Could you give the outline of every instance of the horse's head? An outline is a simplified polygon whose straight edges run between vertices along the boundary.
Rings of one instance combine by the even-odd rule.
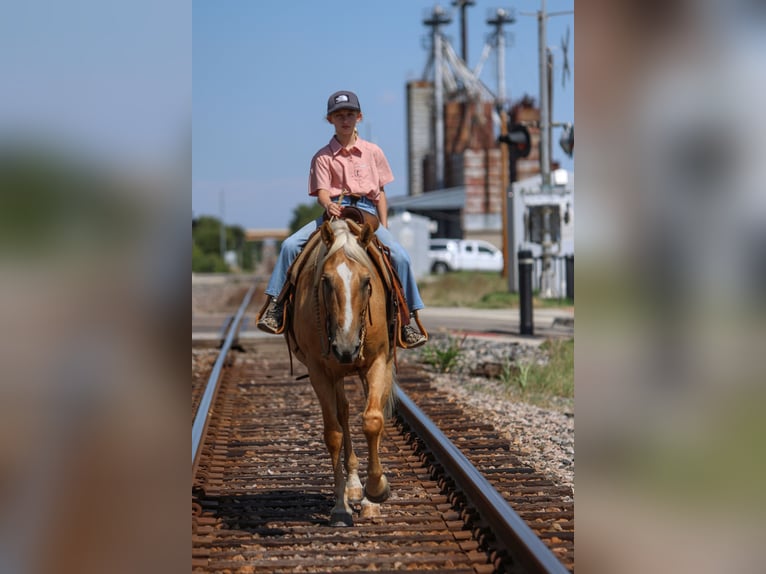
[[[322,265],[319,289],[325,312],[327,335],[331,351],[340,363],[352,363],[361,357],[366,330],[373,279],[373,271],[366,254],[365,249],[372,237],[373,233],[369,225],[364,225],[359,239],[352,234],[344,222],[331,222],[323,225],[321,232],[323,241],[328,250]]]

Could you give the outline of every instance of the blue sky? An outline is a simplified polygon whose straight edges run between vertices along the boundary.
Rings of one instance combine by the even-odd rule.
[[[78,0],[59,2],[47,0],[6,3],[0,23],[0,67],[2,71],[3,91],[0,101],[0,138],[4,144],[16,145],[26,141],[44,142],[100,166],[116,166],[132,173],[162,170],[179,163],[186,152],[191,111],[191,11],[183,0],[156,1]]]
[[[286,228],[296,205],[313,201],[307,194],[307,177],[311,156],[332,137],[332,127],[324,118],[328,95],[339,89],[349,89],[358,94],[364,115],[359,134],[383,147],[397,179],[386,187],[390,197],[407,194],[406,135],[406,82],[421,78],[428,58],[427,45],[428,30],[422,23],[437,3],[425,0],[399,0],[356,2],[300,0],[277,2],[194,0],[193,5],[193,136],[192,215],[221,215],[222,205],[225,222],[249,228]],[[521,13],[533,13],[540,9],[540,1],[522,0],[512,5],[479,0],[468,11],[468,64],[472,69],[478,62],[491,27],[485,22],[498,6],[515,10],[516,22],[507,26],[506,93],[513,101],[526,93],[538,98],[537,19]],[[554,121],[574,121],[574,14],[549,17],[546,43],[554,49]],[[572,75],[565,88],[561,89],[561,40],[568,26],[571,30],[569,56]],[[440,3],[451,12],[453,21],[443,29],[460,54],[459,12],[446,1]],[[481,79],[496,92],[496,62],[494,51],[483,67]],[[547,12],[573,10],[573,0],[547,0]],[[574,164],[557,146],[559,131],[555,129],[553,158],[572,170]]]

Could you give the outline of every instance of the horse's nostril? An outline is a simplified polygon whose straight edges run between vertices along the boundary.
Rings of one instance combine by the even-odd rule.
[[[340,349],[337,344],[333,344],[332,349],[333,353],[340,363],[346,364],[351,363],[355,360],[358,355],[359,351],[359,346],[357,345],[353,350],[345,349]]]

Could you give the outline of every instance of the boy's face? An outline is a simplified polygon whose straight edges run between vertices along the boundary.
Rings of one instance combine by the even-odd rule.
[[[357,123],[361,118],[361,112],[353,110],[340,110],[329,115],[328,120],[335,128],[337,134],[345,134],[353,132],[354,129]]]

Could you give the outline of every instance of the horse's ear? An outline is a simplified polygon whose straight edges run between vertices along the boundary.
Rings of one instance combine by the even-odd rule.
[[[332,227],[328,223],[324,223],[321,228],[321,237],[324,243],[328,248],[333,245],[335,238],[334,233]]]
[[[365,223],[363,224],[359,237],[359,242],[362,247],[366,249],[372,239],[374,232],[369,224]]]

